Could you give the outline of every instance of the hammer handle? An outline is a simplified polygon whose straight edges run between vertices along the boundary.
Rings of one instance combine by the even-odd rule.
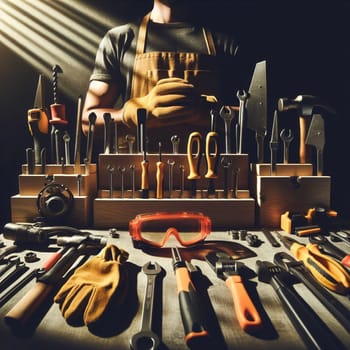
[[[300,139],[299,153],[300,163],[304,164],[310,161],[310,151],[309,147],[305,143],[307,135],[308,128],[310,123],[310,118],[305,117],[303,116],[299,116]]]
[[[227,278],[225,282],[227,286],[231,292],[233,300],[234,307],[237,319],[240,325],[243,330],[248,332],[253,331],[259,329],[262,325],[262,321],[259,314],[254,305],[243,283],[241,276],[237,275],[232,275]]]

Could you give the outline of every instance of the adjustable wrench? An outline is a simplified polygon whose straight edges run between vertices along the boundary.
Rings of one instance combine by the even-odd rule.
[[[284,164],[287,164],[289,161],[289,148],[290,144],[294,138],[294,135],[292,130],[290,129],[288,129],[288,134],[286,129],[282,129],[280,133],[280,137],[283,142],[284,156],[283,160]]]
[[[225,126],[225,153],[230,153],[232,152],[231,145],[231,123],[235,115],[234,110],[227,106],[222,106],[219,113],[221,118],[223,119]]]
[[[154,300],[155,284],[157,275],[161,272],[161,268],[159,264],[155,262],[155,263],[148,262],[142,267],[142,271],[146,274],[147,278],[144,300],[142,313],[141,328],[138,333],[134,334],[130,340],[131,349],[136,350],[140,350],[146,348],[152,350],[158,349],[160,344],[160,340],[157,334],[152,331],[153,313]],[[147,344],[147,347],[144,346]]]

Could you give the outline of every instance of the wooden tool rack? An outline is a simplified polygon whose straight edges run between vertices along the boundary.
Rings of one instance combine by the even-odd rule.
[[[80,227],[86,227],[92,224],[93,199],[96,197],[97,185],[96,164],[82,164],[76,168],[74,165],[67,165],[47,164],[44,169],[41,165],[35,165],[34,169],[29,173],[28,164],[23,164],[21,173],[18,177],[19,181],[19,193],[11,197],[11,213],[13,222],[32,222],[40,216],[39,210],[37,204],[38,196],[45,186],[51,183],[63,185],[70,191],[73,196],[72,210],[65,219],[66,224],[74,225]]]
[[[248,185],[249,164],[247,154],[226,154],[232,162],[227,174],[228,184],[228,194],[226,199],[224,195],[224,168],[218,163],[218,178],[214,180],[215,196],[207,198],[208,180],[204,176],[206,169],[205,158],[200,165],[201,178],[196,182],[196,198],[191,197],[191,182],[186,178],[189,172],[187,154],[162,154],[162,160],[164,164],[164,185],[163,198],[156,198],[156,164],[160,156],[156,154],[147,154],[147,160],[149,164],[149,198],[145,199],[141,198],[141,163],[143,159],[143,154],[100,154],[98,165],[98,182],[99,186],[98,195],[94,202],[94,228],[106,228],[116,226],[123,229],[127,228],[129,220],[141,213],[148,212],[171,211],[198,211],[210,216],[215,228],[240,227],[253,227],[255,223],[255,200],[251,197]],[[168,160],[174,162],[172,173],[173,177],[173,190],[169,193],[169,175]],[[233,174],[237,170],[237,187],[234,191]],[[134,167],[134,185],[130,166]],[[115,169],[112,174],[107,170],[111,166]],[[121,174],[122,169],[126,171]]]

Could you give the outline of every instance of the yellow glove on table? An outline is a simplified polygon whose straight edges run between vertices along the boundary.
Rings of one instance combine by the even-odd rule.
[[[200,103],[201,97],[195,87],[186,80],[179,78],[165,78],[158,81],[151,91],[145,96],[131,99],[126,102],[123,109],[123,122],[129,125],[137,125],[137,108],[146,108],[148,117],[152,117],[162,119],[181,118],[193,115]]]
[[[112,297],[117,291],[125,287],[125,271],[123,272],[122,266],[128,258],[129,254],[125,251],[111,244],[102,249],[100,253],[79,267],[63,285],[54,297],[54,301],[59,304],[63,316],[69,324],[76,325],[89,325],[95,322],[102,316],[108,305]]]

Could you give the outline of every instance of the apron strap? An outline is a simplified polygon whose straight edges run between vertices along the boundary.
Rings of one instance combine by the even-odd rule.
[[[136,55],[143,54],[145,51],[145,47],[147,28],[150,17],[150,13],[149,13],[144,16],[144,17],[141,22],[138,35],[136,49]],[[209,55],[216,55],[216,49],[214,43],[213,37],[211,32],[203,27],[202,26],[202,30],[205,42],[208,52]]]

